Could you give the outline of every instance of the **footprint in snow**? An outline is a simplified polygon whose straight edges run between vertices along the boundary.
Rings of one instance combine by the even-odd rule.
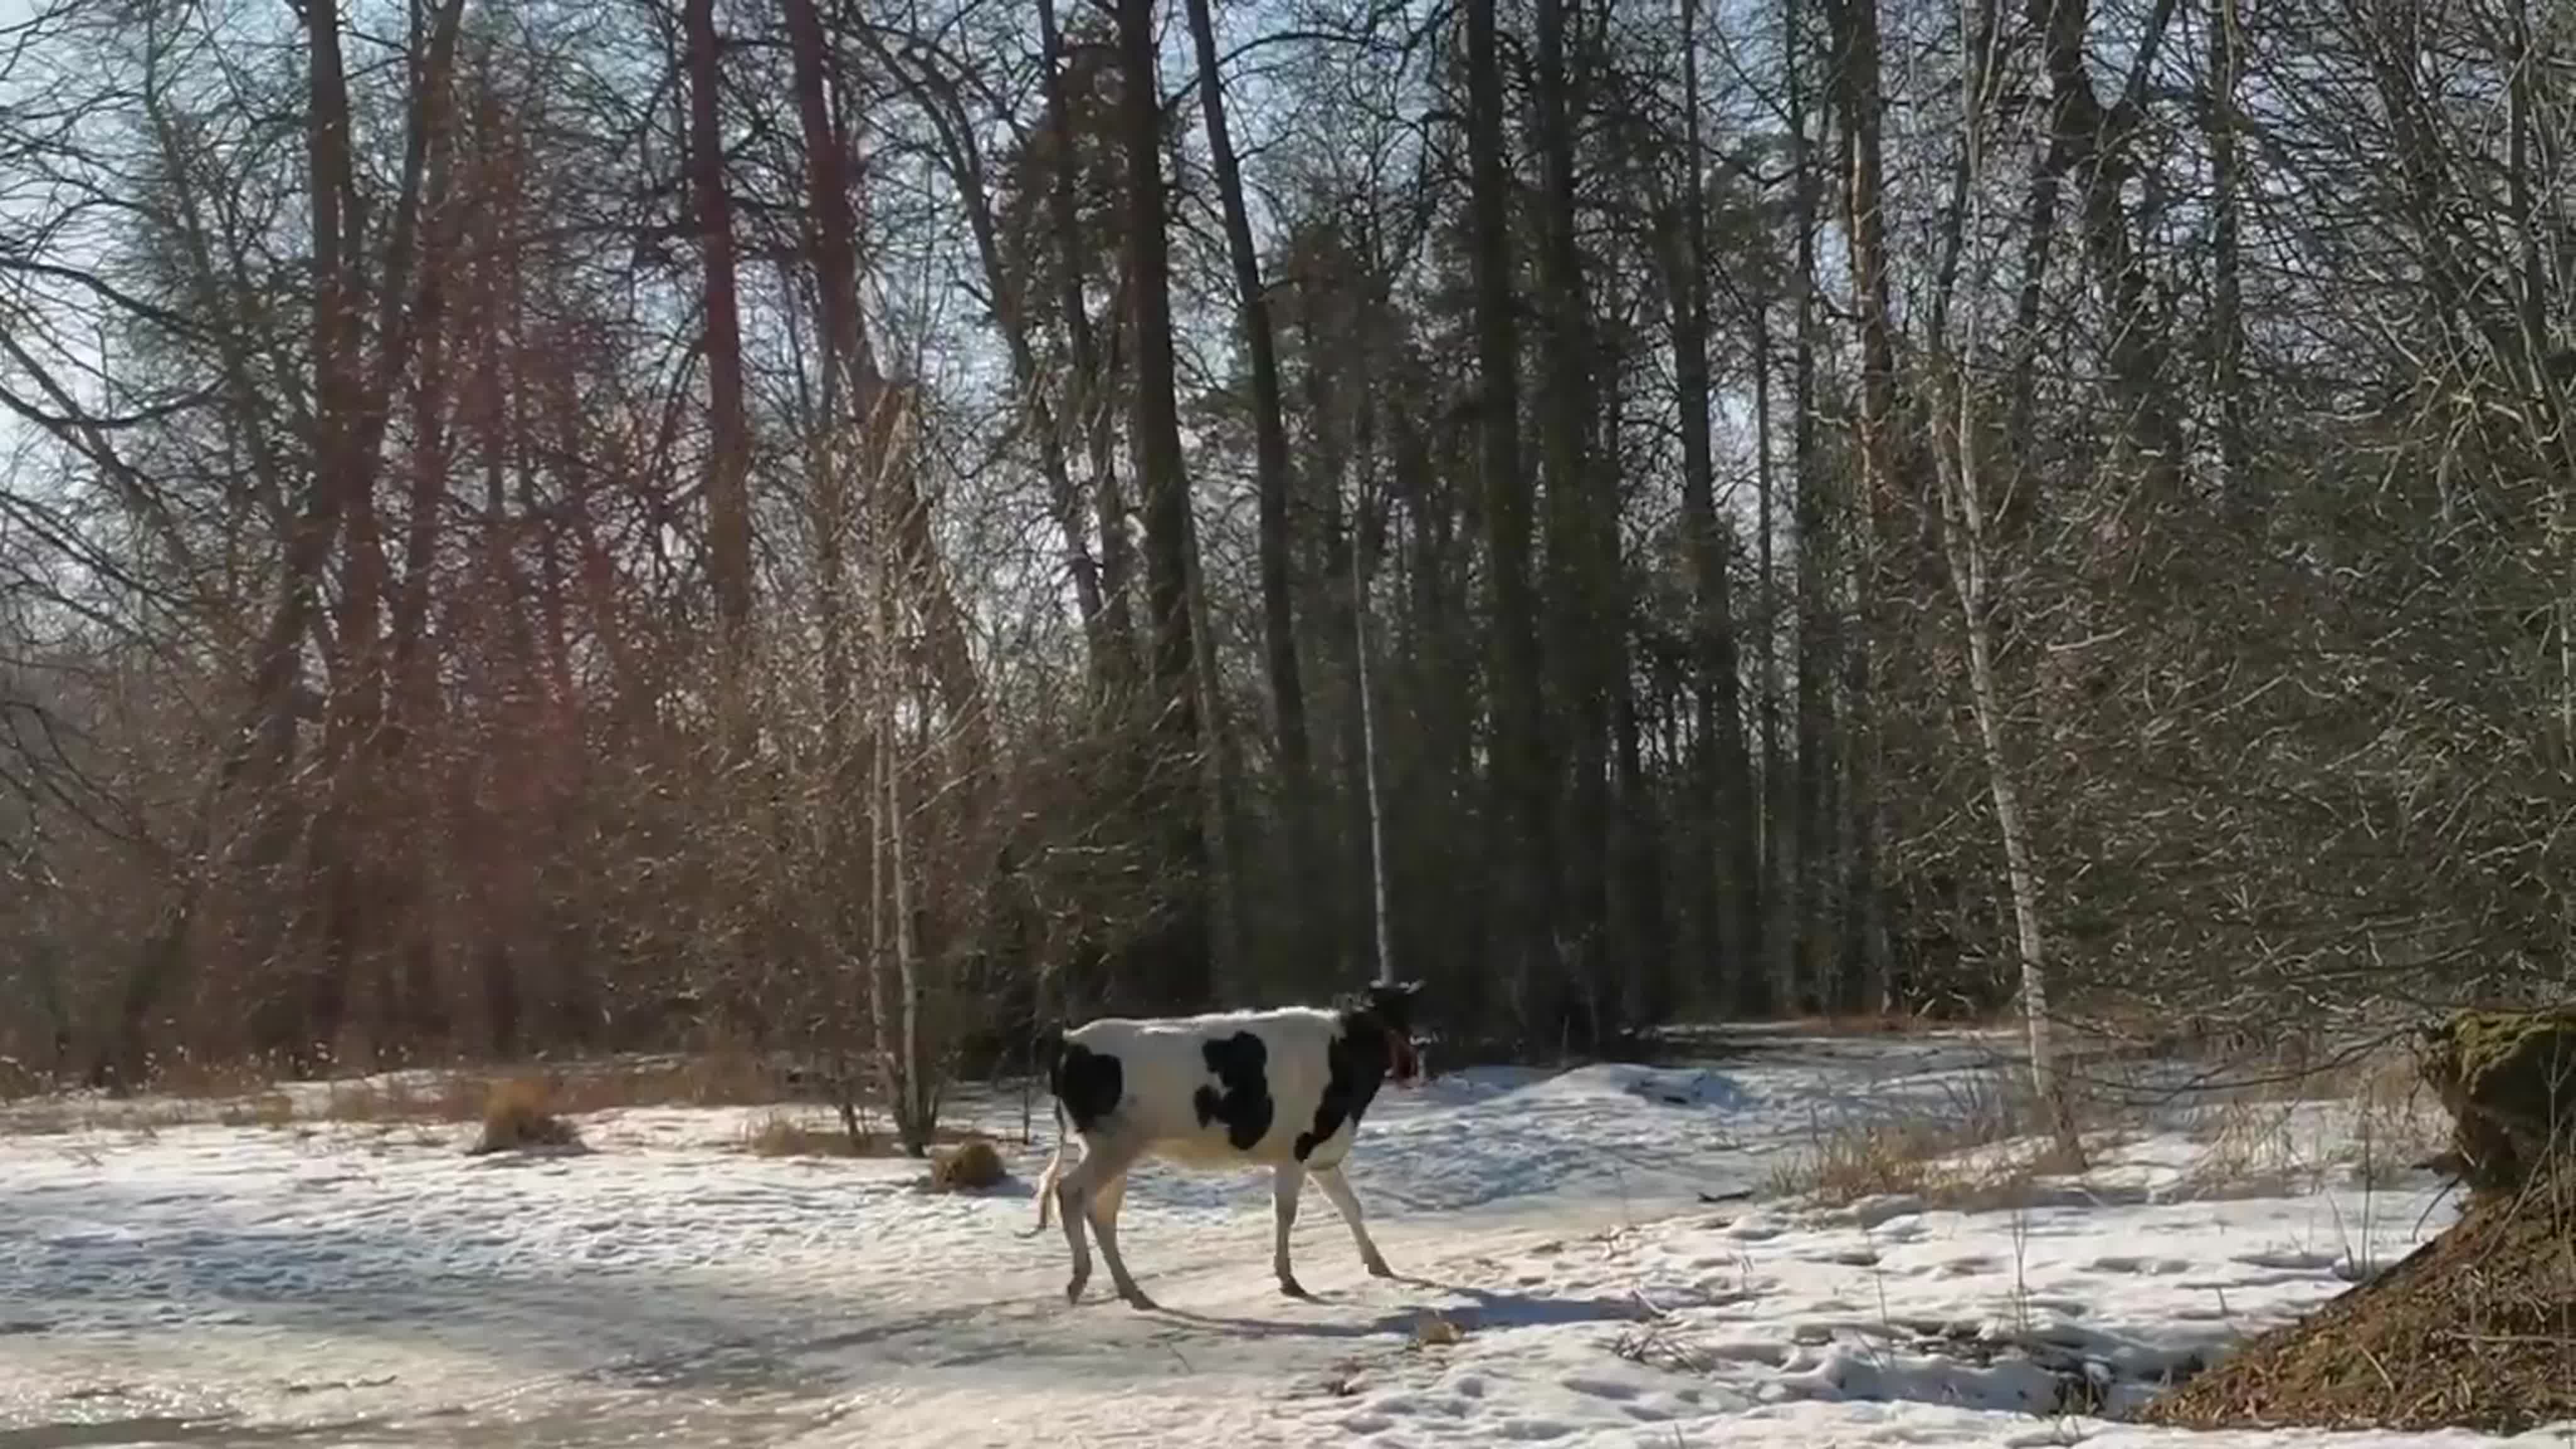
[[[1635,1398],[1638,1392],[1632,1385],[1583,1377],[1575,1377],[1564,1380],[1563,1385],[1569,1391],[1587,1396],[1622,1402]]]

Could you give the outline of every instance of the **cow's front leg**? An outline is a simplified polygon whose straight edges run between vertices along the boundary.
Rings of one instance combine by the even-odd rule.
[[[1104,1182],[1092,1198],[1092,1220],[1115,1288],[1121,1298],[1136,1309],[1150,1310],[1156,1306],[1129,1275],[1117,1243],[1118,1218],[1128,1180],[1127,1171],[1123,1171]]]
[[[1339,1165],[1332,1168],[1315,1170],[1318,1185],[1349,1227],[1367,1270],[1373,1277],[1392,1278],[1394,1273],[1372,1240],[1365,1226],[1361,1208]]]
[[[1274,1251],[1274,1271],[1281,1291],[1288,1296],[1303,1299],[1311,1296],[1296,1280],[1292,1271],[1290,1242],[1306,1172],[1302,1164],[1284,1163],[1274,1169],[1275,1246]]]

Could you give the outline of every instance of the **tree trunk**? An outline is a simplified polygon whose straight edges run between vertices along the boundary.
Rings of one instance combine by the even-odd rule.
[[[1161,91],[1156,77],[1153,0],[1118,0],[1117,35],[1123,74],[1119,113],[1127,169],[1126,234],[1135,370],[1131,430],[1143,488],[1147,589],[1152,645],[1152,737],[1146,797],[1148,814],[1164,837],[1162,917],[1140,944],[1145,977],[1166,1009],[1187,1010],[1210,999],[1209,847],[1198,778],[1201,735],[1189,583],[1194,545],[1188,485],[1178,426],[1162,157]]]
[[[2005,738],[2005,713],[1994,666],[1991,566],[1980,440],[1983,434],[1973,378],[1978,349],[1977,306],[1966,308],[1967,332],[1954,357],[1939,334],[1932,339],[1936,358],[1944,362],[1954,408],[1948,435],[1936,449],[1941,499],[1941,538],[1966,637],[1970,692],[1989,792],[2005,854],[2035,1095],[2049,1114],[2061,1147],[2080,1160],[2082,1146],[2059,1091],[2051,1026],[2045,939],[2041,922],[2036,863]],[[1970,208],[1984,193],[1984,133],[1989,77],[1983,54],[1972,54],[1962,100],[1965,185],[1961,196]],[[1971,215],[1958,218],[1962,236],[1975,236],[1981,230]]]
[[[2048,973],[2035,860],[2004,735],[2004,711],[1994,670],[1984,518],[1979,494],[1982,488],[1972,387],[1963,372],[1951,380],[1957,397],[1957,413],[1944,457],[1944,534],[1966,633],[1971,698],[1991,800],[2004,850],[2013,913],[2033,1086],[2038,1099],[2052,1115],[2062,1146],[2078,1146],[2060,1096],[2052,1036]]]
[[[1556,634],[1545,666],[1568,701],[1565,758],[1572,775],[1564,827],[1568,845],[1559,862],[1569,889],[1557,926],[1574,950],[1565,981],[1555,984],[1560,997],[1544,1024],[1562,1039],[1573,1025],[1578,1002],[1607,977],[1608,870],[1612,860],[1607,771],[1609,734],[1605,639],[1616,622],[1607,615],[1608,570],[1615,567],[1615,497],[1604,498],[1592,466],[1589,434],[1596,421],[1591,328],[1576,227],[1575,163],[1563,0],[1535,0],[1536,102],[1536,139],[1542,171],[1539,288],[1546,342],[1541,362],[1545,399],[1541,420],[1548,527],[1549,616]],[[1584,1042],[1601,1027],[1596,1000],[1579,1011]]]
[[[1682,425],[1683,513],[1696,594],[1692,636],[1694,665],[1701,687],[1693,754],[1711,789],[1706,805],[1719,847],[1715,864],[1715,939],[1724,978],[1735,984],[1735,1000],[1758,1002],[1769,993],[1747,988],[1765,973],[1761,948],[1760,833],[1743,730],[1738,654],[1729,578],[1732,534],[1717,514],[1712,443],[1712,383],[1708,352],[1708,251],[1696,53],[1699,0],[1682,0],[1684,177],[1680,243],[1669,252],[1668,281]]]
[[[785,0],[793,82],[804,152],[811,247],[822,325],[820,395],[807,455],[821,690],[820,867],[828,900],[825,953],[834,997],[849,989],[841,963],[859,955],[864,929],[856,908],[882,909],[885,903],[856,888],[873,875],[872,854],[889,844],[882,829],[862,844],[852,829],[871,780],[869,765],[851,737],[852,714],[863,707],[853,676],[851,630],[867,626],[849,607],[847,550],[860,506],[881,507],[879,480],[885,436],[871,410],[884,398],[871,364],[857,290],[855,228],[845,145],[830,102],[841,81],[837,54],[829,46],[814,0]],[[846,1020],[828,1027],[837,1050],[846,1053]],[[853,484],[872,489],[866,505],[853,503]],[[883,570],[892,560],[881,553],[865,566]],[[864,734],[868,751],[882,746],[878,732]]]
[[[1520,453],[1514,275],[1507,218],[1510,185],[1503,159],[1505,117],[1495,0],[1466,0],[1470,105],[1467,128],[1478,372],[1481,385],[1480,460],[1494,599],[1491,788],[1503,807],[1497,846],[1511,865],[1500,895],[1497,964],[1510,985],[1516,1022],[1524,1047],[1539,1045],[1564,974],[1555,943],[1557,878],[1552,845],[1552,788],[1546,746],[1534,593],[1531,581],[1531,499]]]
[[[2242,314],[2241,193],[2237,100],[2243,69],[2243,42],[2239,0],[2213,0],[2208,25],[2210,99],[2208,129],[2211,168],[2212,388],[2219,408],[2218,439],[2222,496],[2240,523],[2251,525],[2255,517],[2248,457],[2248,418],[2243,371],[2245,336]]]
[[[309,967],[301,1033],[290,1049],[298,1076],[327,1063],[336,1046],[349,992],[366,950],[360,917],[361,862],[375,853],[357,824],[374,813],[369,789],[375,734],[382,715],[381,611],[384,559],[370,471],[356,457],[361,236],[351,164],[351,116],[339,40],[340,13],[334,0],[314,0],[305,9],[311,58],[310,130],[317,281],[313,317],[314,487],[339,493],[338,514],[345,544],[339,598],[329,654],[331,694],[324,755],[325,801],[311,844],[321,894],[322,956]]]
[[[1367,826],[1367,854],[1375,964],[1373,979],[1380,984],[1394,984],[1398,978],[1389,902],[1388,871],[1385,853],[1384,808],[1378,772],[1378,736],[1370,681],[1367,578],[1375,570],[1362,568],[1362,548],[1351,548],[1352,641],[1362,763],[1361,780]]]
[[[425,160],[421,234],[421,298],[415,313],[418,367],[413,383],[412,465],[400,578],[394,582],[387,655],[388,709],[380,746],[382,773],[400,803],[391,875],[399,894],[398,919],[389,934],[402,951],[398,975],[391,985],[395,1004],[380,1015],[394,1022],[406,1050],[439,1044],[450,1029],[435,983],[437,903],[433,888],[433,823],[439,817],[429,763],[413,758],[414,744],[433,727],[439,703],[435,656],[426,636],[435,568],[445,531],[452,452],[449,444],[450,360],[446,346],[465,220],[454,212],[455,120],[450,89],[457,29],[443,17],[433,36],[417,102]]]
[[[1828,880],[1834,841],[1831,807],[1834,745],[1830,702],[1837,632],[1830,593],[1836,554],[1828,498],[1815,429],[1815,385],[1819,322],[1816,240],[1819,189],[1806,86],[1805,0],[1787,0],[1784,81],[1789,115],[1795,249],[1792,396],[1797,629],[1794,729],[1796,751],[1794,842],[1799,950],[1783,1004],[1794,1010],[1819,1010],[1824,966],[1838,957],[1839,922]]]
[[[1753,315],[1759,603],[1762,866],[1762,959],[1738,979],[1734,1005],[1741,1016],[1758,1020],[1776,1013],[1797,958],[1800,891],[1796,871],[1791,788],[1796,766],[1786,758],[1781,730],[1780,607],[1774,560],[1776,474],[1773,374],[1776,364],[1769,321],[1770,303],[1767,297],[1757,301]]]
[[[1846,30],[1840,49],[1845,138],[1851,153],[1847,223],[1862,356],[1861,403],[1855,439],[1860,475],[1851,511],[1860,546],[1856,567],[1860,637],[1846,654],[1853,680],[1848,759],[1853,856],[1852,925],[1859,937],[1849,954],[1836,998],[1840,1010],[1853,1013],[1885,1010],[1891,974],[1879,851],[1886,836],[1875,691],[1876,652],[1889,624],[1879,618],[1881,521],[1900,514],[1893,429],[1895,385],[1881,150],[1880,27],[1876,0],[1842,0],[1838,12]]]
[[[754,727],[748,698],[752,642],[751,524],[748,493],[749,437],[745,406],[735,251],[720,118],[720,42],[714,22],[714,0],[685,0],[683,11],[690,120],[688,164],[703,270],[703,343],[708,371],[711,433],[706,495],[710,574],[718,622],[717,661],[725,745],[739,759],[752,751]]]
[[[1359,689],[1364,666],[1358,654],[1361,638],[1357,525],[1346,514],[1345,479],[1355,471],[1349,453],[1360,451],[1356,435],[1346,451],[1342,430],[1333,425],[1342,396],[1331,380],[1332,367],[1323,360],[1328,343],[1309,306],[1305,319],[1307,409],[1316,422],[1309,464],[1324,550],[1321,586],[1324,619],[1322,644],[1329,665],[1351,692],[1337,719],[1342,815],[1334,852],[1335,876],[1330,892],[1308,898],[1334,925],[1332,948],[1335,958],[1357,964],[1369,961],[1374,930],[1369,914],[1374,897],[1369,791],[1365,782],[1372,760]],[[1350,409],[1363,419],[1367,416],[1369,379],[1362,376]]]
[[[1054,143],[1057,163],[1048,179],[1048,211],[1058,255],[1058,307],[1067,338],[1070,367],[1064,390],[1067,427],[1080,429],[1088,445],[1093,496],[1101,537],[1100,571],[1101,627],[1091,660],[1096,688],[1102,698],[1117,699],[1134,676],[1136,658],[1124,507],[1118,495],[1108,414],[1112,372],[1094,337],[1083,280],[1083,255],[1075,190],[1077,153],[1062,72],[1063,48],[1053,0],[1038,0],[1045,125]]]
[[[1288,447],[1274,328],[1244,197],[1242,179],[1229,128],[1209,0],[1185,0],[1200,76],[1198,85],[1251,376],[1258,504],[1258,557],[1266,660],[1275,712],[1282,810],[1289,853],[1289,877],[1300,899],[1318,903],[1323,880],[1316,859],[1310,737],[1293,620]],[[1294,911],[1300,957],[1313,957],[1316,933],[1301,923],[1329,919],[1324,912]]]

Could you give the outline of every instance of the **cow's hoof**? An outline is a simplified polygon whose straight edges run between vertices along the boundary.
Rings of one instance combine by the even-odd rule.
[[[1373,1258],[1365,1261],[1366,1271],[1373,1277],[1385,1279],[1397,1276],[1391,1266],[1382,1258]]]
[[[1282,1275],[1278,1280],[1280,1290],[1284,1296],[1294,1299],[1311,1300],[1314,1296],[1291,1276]]]
[[[1158,1306],[1141,1288],[1131,1287],[1121,1290],[1119,1296],[1131,1307],[1140,1311],[1155,1311]]]
[[[1069,1304],[1077,1303],[1086,1285],[1086,1279],[1082,1277],[1075,1277],[1069,1281],[1065,1289],[1065,1296]]]

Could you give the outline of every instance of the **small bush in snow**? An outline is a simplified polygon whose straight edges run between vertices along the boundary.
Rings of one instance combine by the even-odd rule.
[[[230,1106],[217,1116],[221,1125],[234,1126],[256,1125],[271,1128],[282,1128],[292,1123],[296,1115],[294,1100],[283,1092],[271,1090]]]
[[[540,1078],[515,1077],[491,1083],[485,1104],[482,1135],[474,1150],[479,1153],[579,1146],[580,1140],[576,1126],[553,1113],[550,1086]]]
[[[819,1125],[787,1112],[772,1111],[746,1126],[742,1142],[743,1150],[762,1157],[804,1157],[811,1156],[852,1157],[868,1154],[871,1144],[865,1136],[855,1141],[847,1131],[837,1126]]]
[[[1465,1339],[1466,1330],[1462,1325],[1434,1310],[1424,1310],[1414,1323],[1412,1345],[1415,1349],[1454,1346]]]
[[[935,1191],[983,1190],[999,1184],[1007,1175],[1006,1167],[996,1145],[986,1137],[974,1136],[948,1147],[934,1147],[930,1153],[931,1167],[930,1186]]]
[[[1773,1173],[1772,1190],[1781,1196],[1810,1197],[1826,1206],[1843,1206],[1872,1196],[1901,1195],[1930,1199],[1989,1198],[2002,1189],[2040,1177],[2081,1171],[2084,1164],[2055,1145],[2046,1111],[2020,1074],[2000,1071],[1969,1076],[1946,1085],[1939,1100],[1918,1104],[1901,1116],[1870,1115],[1819,1125],[1807,1149],[1791,1154]]]

